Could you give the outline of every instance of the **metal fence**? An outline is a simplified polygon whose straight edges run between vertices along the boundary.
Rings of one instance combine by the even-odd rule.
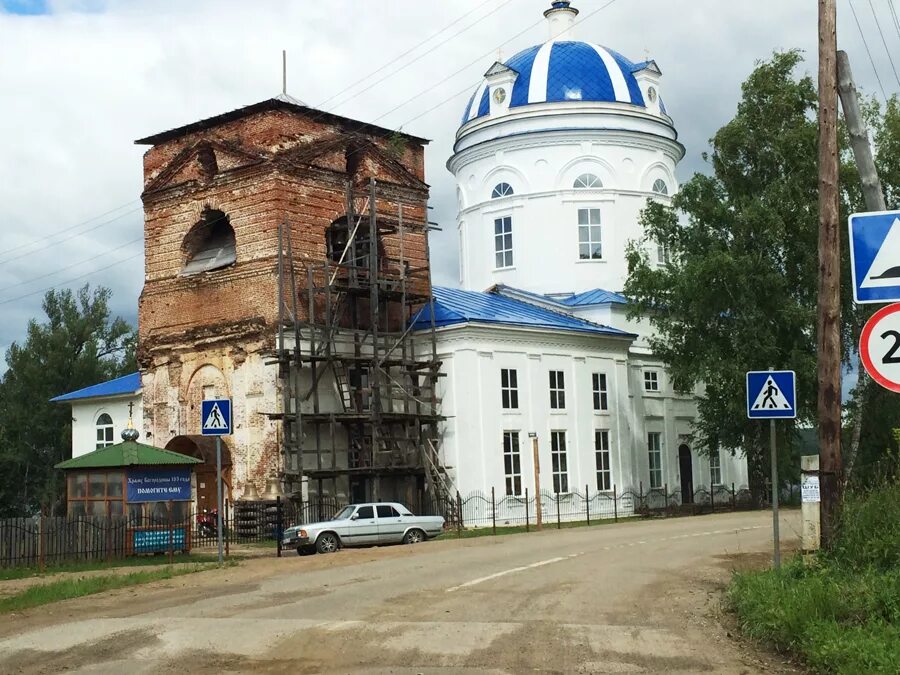
[[[68,562],[113,560],[140,554],[168,555],[171,560],[175,553],[217,546],[217,513],[193,511],[185,502],[168,502],[145,517],[123,516],[115,517],[83,516],[0,519],[0,567],[55,565]],[[640,484],[638,489],[591,491],[587,485],[584,490],[557,494],[542,490],[539,501],[526,490],[522,496],[477,492],[438,499],[423,492],[409,508],[420,515],[443,515],[447,520],[447,529],[460,534],[464,528],[498,528],[523,527],[527,532],[537,525],[539,514],[543,525],[562,527],[564,523],[633,517],[668,517],[755,508],[749,489],[721,486],[697,489],[685,500],[681,490],[670,491],[667,487],[645,490]],[[285,500],[226,503],[223,513],[223,542],[227,554],[233,545],[268,544],[280,549],[281,534],[289,526],[332,519],[348,502],[337,498],[321,497],[301,503]]]

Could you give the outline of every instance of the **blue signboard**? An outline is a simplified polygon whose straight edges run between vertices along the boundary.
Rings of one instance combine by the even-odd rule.
[[[172,550],[182,551],[186,549],[186,536],[184,527],[169,529],[158,530],[135,530],[133,533],[133,549],[135,553],[166,552],[170,547],[170,532],[171,534],[171,546]]]
[[[900,211],[888,211],[853,214],[849,220],[851,265],[854,299],[857,303],[886,303],[900,301]]]
[[[757,371],[747,373],[747,414],[749,419],[772,419],[783,418],[791,419],[796,418],[796,377],[794,371]]]
[[[230,435],[232,432],[232,407],[230,399],[210,399],[201,401],[201,433],[205,436],[213,436]]]
[[[165,501],[191,501],[191,469],[179,467],[154,469],[147,468],[135,469],[129,469],[127,476],[127,501],[131,503]]]

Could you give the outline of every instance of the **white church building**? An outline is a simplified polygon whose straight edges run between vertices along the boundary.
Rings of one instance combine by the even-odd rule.
[[[664,103],[662,73],[654,61],[634,63],[613,50],[575,38],[578,10],[565,1],[557,1],[545,12],[551,39],[492,65],[466,105],[448,166],[458,187],[459,286],[434,288],[434,317],[443,372],[441,383],[442,415],[446,417],[440,446],[454,488],[464,495],[476,491],[517,496],[534,489],[533,437],[538,442],[541,489],[550,492],[648,490],[667,488],[687,504],[696,489],[747,484],[746,459],[724,451],[711,457],[692,445],[691,435],[697,409],[694,393],[676,392],[648,346],[649,323],[629,321],[622,291],[627,277],[626,247],[643,237],[639,215],[649,199],[668,201],[678,188],[675,171],[685,152]],[[140,381],[133,376],[56,398],[73,406],[73,456],[84,454],[107,442],[108,427],[123,428],[129,401],[140,406]],[[659,265],[667,264],[665,249],[648,243],[648,256]],[[426,312],[417,317],[423,328],[433,320]]]

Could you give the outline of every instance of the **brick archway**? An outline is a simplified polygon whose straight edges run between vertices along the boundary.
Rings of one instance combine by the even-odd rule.
[[[196,503],[198,512],[211,511],[216,508],[216,443],[215,438],[201,435],[182,435],[177,436],[167,443],[165,449],[201,459],[203,463],[195,466],[194,472],[196,479]],[[222,438],[222,457],[223,499],[231,500],[232,486],[232,461],[231,452],[226,440]]]

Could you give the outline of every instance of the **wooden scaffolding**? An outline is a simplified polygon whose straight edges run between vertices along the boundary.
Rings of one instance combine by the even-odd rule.
[[[413,508],[439,509],[452,518],[453,505],[447,471],[441,460],[438,382],[440,376],[427,249],[428,222],[404,219],[403,202],[371,180],[367,189],[346,188],[346,216],[333,224],[326,237],[328,251],[324,261],[297,267],[288,230],[279,232],[279,330],[277,355],[282,393],[282,479],[287,495],[298,500],[346,496],[349,502],[398,500]],[[412,267],[404,249],[404,240],[411,232],[425,238],[425,264]],[[417,317],[431,317],[424,327]],[[383,243],[389,237],[392,243],[389,252]]]

